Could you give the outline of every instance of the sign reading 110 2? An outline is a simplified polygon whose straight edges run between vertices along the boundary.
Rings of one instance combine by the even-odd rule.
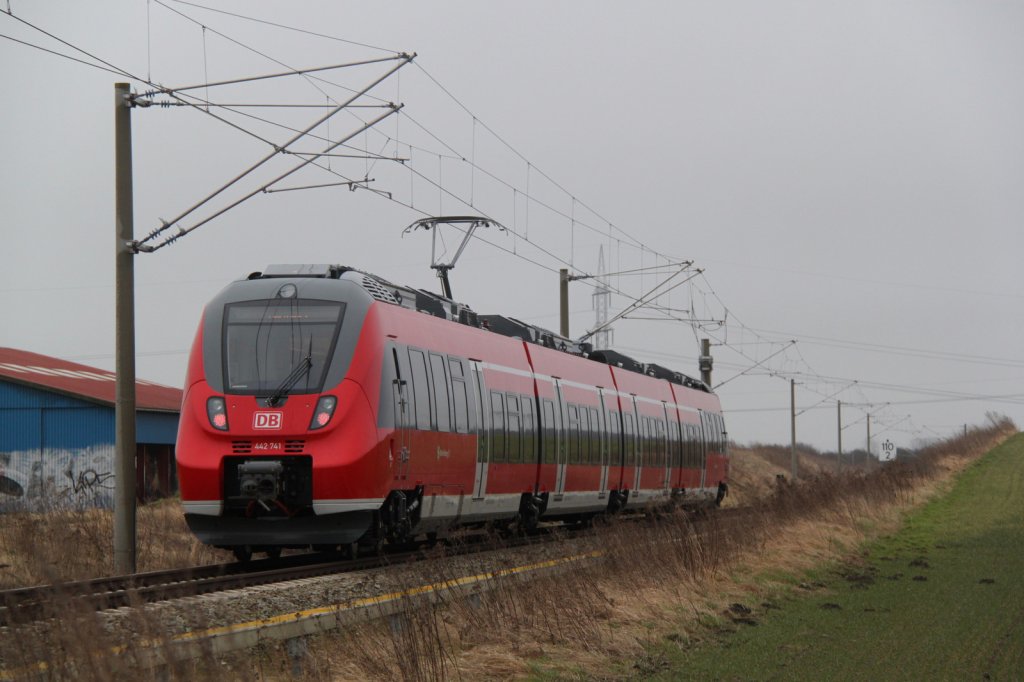
[[[894,444],[891,440],[887,440],[882,443],[881,446],[882,451],[886,459],[888,459],[892,457],[896,449]]]

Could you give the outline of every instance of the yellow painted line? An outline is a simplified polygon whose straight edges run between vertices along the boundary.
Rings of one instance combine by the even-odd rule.
[[[154,648],[168,645],[181,644],[271,628],[275,626],[302,621],[320,616],[390,603],[404,598],[439,592],[502,578],[603,556],[605,552],[597,550],[591,552],[478,574],[368,597],[348,601],[328,606],[312,608],[256,620],[179,634],[167,639],[155,639],[143,640],[134,646],[142,648]],[[43,674],[51,668],[45,660],[13,670],[0,670],[0,680],[13,680],[34,674]],[[128,650],[129,645],[118,645],[101,652],[106,655],[119,655]]]
[[[600,557],[604,552],[594,551],[589,553],[545,561],[532,564],[468,576],[379,595],[352,600],[329,606],[313,608],[274,616],[262,619],[181,634],[171,638],[171,642],[181,642],[223,636],[230,634],[308,619],[312,617],[389,603],[403,598],[443,591],[457,587],[462,587],[490,580],[552,567],[577,561]],[[143,641],[143,646],[151,646],[167,640]]]

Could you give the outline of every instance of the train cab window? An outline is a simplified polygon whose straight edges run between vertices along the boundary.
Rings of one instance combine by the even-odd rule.
[[[469,419],[469,412],[468,393],[462,361],[451,357],[448,360],[452,385],[453,411],[455,432],[464,434],[469,432],[470,428]]]
[[[521,399],[516,395],[509,394],[506,396],[507,412],[507,444],[506,448],[509,462],[521,462],[521,417],[519,404]]]
[[[346,303],[292,297],[237,302],[226,305],[224,312],[222,346],[223,378],[227,393],[249,395],[269,395],[283,385],[288,385],[287,394],[304,394],[319,393],[324,383],[345,313]],[[299,379],[288,380],[296,373]]]
[[[534,400],[530,397],[523,397],[521,401],[523,429],[522,432],[522,461],[536,463],[536,439],[535,435],[536,429],[534,418]]]
[[[504,398],[503,394],[497,391],[492,391],[490,395],[492,412],[492,451],[491,462],[506,462],[505,417]]]
[[[543,429],[543,462],[550,464],[554,464],[557,460],[557,427],[555,419],[555,409],[553,401],[543,398],[542,405],[543,412],[541,428]]]
[[[440,354],[429,353],[431,371],[433,380],[432,384],[434,392],[436,409],[435,414],[435,428],[439,431],[446,432],[451,431],[451,417],[447,375],[444,359]]]
[[[409,348],[409,354],[412,378],[412,393],[416,419],[416,428],[423,430],[429,430],[431,426],[432,407],[430,397],[431,392],[429,387],[425,353],[420,350]]]
[[[608,418],[609,462],[610,466],[618,466],[622,464],[622,444],[620,424],[620,413],[613,411],[608,411]]]

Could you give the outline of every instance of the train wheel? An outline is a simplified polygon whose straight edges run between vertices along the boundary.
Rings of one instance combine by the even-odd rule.
[[[342,554],[344,558],[349,559],[356,559],[359,554],[359,542],[353,542],[343,545],[342,546]]]
[[[248,545],[241,545],[232,547],[232,551],[237,561],[244,563],[246,563],[250,561],[252,557],[252,548]]]
[[[271,547],[266,550],[266,554],[269,559],[280,559],[282,552],[282,547]]]

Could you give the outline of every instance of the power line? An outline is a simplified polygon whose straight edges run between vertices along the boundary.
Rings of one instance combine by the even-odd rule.
[[[296,134],[283,145],[275,147],[274,151],[261,159],[238,175],[170,221],[164,221],[162,226],[151,231],[149,235],[135,243],[135,249],[143,251],[152,251],[167,245],[266,189],[282,179],[310,164],[314,159],[307,159],[273,180],[188,228],[180,228],[176,234],[152,247],[143,247],[177,223],[206,204],[278,155],[307,134],[344,109],[348,102],[354,101],[414,59],[415,55],[404,54],[400,57],[388,58],[388,62],[399,58],[399,63],[377,78],[347,101],[336,106],[305,129]],[[392,105],[391,109],[338,142],[330,144],[324,151],[328,152],[398,111],[402,105]]]
[[[612,239],[619,243],[620,249],[623,244],[622,240],[612,237],[615,232],[633,243],[626,246],[639,246],[641,262],[643,262],[644,254],[648,252],[654,256],[656,261],[658,257],[664,258],[668,257],[650,248],[631,234],[616,226],[611,221],[605,221],[608,226],[607,232],[592,225],[588,221],[577,216],[577,204],[588,211],[594,216],[604,220],[603,216],[587,204],[580,200],[563,186],[542,170],[491,128],[477,117],[441,83],[417,62],[420,71],[454,102],[472,117],[473,133],[473,145],[468,159],[463,155],[459,153],[450,145],[432,132],[412,116],[408,116],[409,120],[422,131],[432,138],[453,155],[443,157],[468,165],[471,170],[471,188],[468,202],[463,198],[444,187],[440,173],[436,183],[410,164],[406,167],[410,170],[410,181],[414,177],[418,177],[437,187],[441,197],[449,196],[464,204],[473,207],[476,203],[475,182],[476,172],[480,172],[501,185],[512,190],[514,203],[517,196],[521,194],[526,198],[527,216],[529,215],[529,208],[531,203],[550,211],[553,216],[560,217],[570,222],[571,239],[575,242],[574,228],[578,225],[595,233],[603,238],[607,237],[610,244]],[[638,304],[645,305],[652,310],[665,315],[665,319],[687,322],[696,337],[698,330],[702,330],[714,339],[718,345],[729,349],[752,364],[742,371],[739,376],[750,374],[756,369],[779,355],[785,355],[782,359],[783,369],[771,369],[769,376],[805,376],[824,383],[828,380],[816,372],[804,358],[799,346],[794,346],[796,350],[795,357],[785,352],[786,348],[775,350],[779,342],[764,337],[755,330],[747,326],[733,314],[717,294],[702,271],[697,271],[704,286],[697,282],[689,281],[691,302],[696,291],[704,300],[704,319],[700,315],[696,305],[692,305],[685,310],[662,306],[654,304],[650,299],[657,298],[660,294],[656,295],[646,294],[635,299],[631,307],[639,307]],[[527,191],[523,192],[516,185],[501,178],[478,162],[476,151],[476,130],[477,126],[489,133],[506,148],[527,165]],[[967,356],[956,354],[945,354],[940,352],[926,351],[919,349],[901,349],[874,344],[860,344],[833,339],[831,340],[823,339],[817,342],[808,340],[807,343],[817,343],[828,346],[831,342],[834,347],[848,349],[863,349],[877,352],[902,353],[937,359],[952,359],[957,358],[965,362],[978,362],[1000,366],[1024,366],[1024,363],[1012,360],[999,358],[986,358],[982,356]],[[410,202],[406,203],[399,200],[390,193],[364,186],[367,180],[353,180],[340,173],[334,172],[329,168],[325,168],[314,160],[328,156],[328,152],[306,153],[308,163],[344,178],[346,182],[332,183],[324,183],[317,185],[308,185],[307,187],[318,187],[344,185],[354,188],[359,187],[381,195],[397,204],[404,206],[414,211],[426,214],[415,206],[410,191]],[[568,212],[555,206],[529,191],[530,175],[534,172],[571,199],[571,208]],[[179,4],[198,8],[238,18],[250,20],[280,28],[304,33],[322,38],[347,42],[365,47],[370,47],[388,52],[392,51],[321,34],[241,15],[223,11],[180,0],[173,0]],[[68,43],[60,41],[64,44],[108,66],[106,67],[21,41],[5,36],[0,36],[53,54],[77,62],[144,82],[148,81],[133,76],[126,71],[119,69]],[[557,255],[549,248],[543,246],[536,240],[530,241],[528,231],[529,221],[527,217],[525,229],[520,234],[517,230],[512,231],[514,238],[521,240],[553,260],[571,266],[574,254],[570,253],[568,261]],[[554,271],[554,269],[522,254],[518,253],[514,242],[511,250],[490,241],[482,237],[478,237],[487,244],[516,257],[549,271]],[[313,71],[322,71],[322,68],[302,70],[292,70],[287,74],[276,74],[272,76],[257,77],[251,80],[287,75],[300,75],[310,81],[326,83],[332,86],[353,91],[345,86],[309,76]],[[396,150],[399,144],[407,144],[410,150],[410,156],[414,145],[410,142],[405,142],[396,134],[394,138],[374,129],[373,133],[381,136],[384,140],[382,150],[393,142],[396,146]],[[246,48],[255,54],[290,68],[261,51],[250,47],[222,33],[213,31],[216,35]],[[274,143],[241,126],[233,123],[223,118],[214,116],[218,119],[273,147]],[[708,303],[709,298],[719,305],[724,312],[722,319],[718,320],[707,315]],[[236,105],[213,104],[206,98],[206,106],[219,107],[238,115],[247,115],[230,107],[260,106],[255,104],[249,105],[240,104]],[[200,26],[205,33],[207,27],[201,23],[157,0],[158,4],[173,12],[178,14]],[[381,159],[395,160],[382,154],[371,155],[368,149],[360,157],[375,163]],[[185,95],[179,93],[180,101],[168,104],[175,106],[191,106],[202,109],[194,101],[184,101]],[[742,338],[748,333],[757,340],[736,342],[730,337],[736,335],[737,329]],[[807,368],[805,372],[796,372],[785,368],[797,365]],[[323,139],[313,134],[311,129],[307,129],[302,136],[307,136],[312,139]],[[209,87],[217,85],[217,83],[208,83],[189,87]],[[178,221],[172,221],[159,229],[160,233]],[[876,388],[882,388],[882,384],[868,382],[864,384]],[[356,116],[355,118],[365,125],[360,132],[364,132],[370,128],[365,127],[366,122]],[[629,297],[620,288],[614,287],[617,294]],[[240,79],[236,81],[223,81],[222,84],[247,81],[251,79]],[[858,384],[854,384],[862,397],[866,397]],[[769,353],[766,358],[760,350],[767,347]],[[354,155],[334,155],[335,157],[354,158]],[[340,143],[336,145],[351,149],[351,145]],[[203,221],[200,225],[220,214],[220,212]],[[59,40],[55,37],[39,29],[44,34]],[[628,274],[630,270],[625,270],[618,274]],[[386,105],[359,105],[365,107]],[[676,314],[689,315],[688,319]],[[424,150],[420,146],[415,146],[416,150]],[[442,158],[442,154],[436,154],[438,160]],[[269,185],[264,185],[263,190],[268,190]],[[181,236],[179,232],[171,241]],[[257,117],[252,117],[256,120],[267,120]],[[809,340],[822,337],[807,337]],[[156,92],[167,92],[164,88]],[[322,89],[314,85],[319,91],[323,93]],[[203,102],[198,98],[194,98],[197,102]],[[355,116],[351,111],[345,111],[351,115]],[[749,352],[747,348],[752,348],[754,352]],[[303,153],[291,152],[301,156]],[[324,93],[329,102],[330,97]],[[513,211],[517,207],[513,203]],[[728,323],[731,315],[732,323]],[[271,122],[275,125],[281,125],[275,122]],[[195,225],[189,231],[199,226]],[[621,268],[621,254],[619,260]],[[512,226],[516,226],[515,220]],[[322,67],[326,69],[332,67]]]
[[[245,20],[299,33],[352,45],[395,54],[400,52],[370,44],[342,38],[295,27],[283,24],[223,10],[181,0],[170,0],[176,3]]]
[[[950,360],[973,364],[984,364],[996,366],[1015,367],[1024,367],[1024,360],[1019,360],[979,355],[974,355],[873,343],[852,341],[832,338],[798,334],[792,334],[771,330],[758,330],[765,333],[784,335],[799,338],[803,343],[855,350],[862,350],[887,354],[932,359]]]
[[[0,34],[0,37],[19,44],[57,56],[67,60],[120,76],[125,75],[121,71],[87,61],[53,50],[4,34]]]

